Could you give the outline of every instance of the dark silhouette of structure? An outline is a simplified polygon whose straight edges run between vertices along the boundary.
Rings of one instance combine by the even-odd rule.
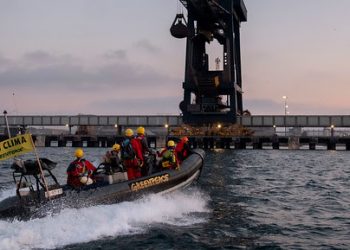
[[[177,14],[170,30],[172,35],[177,38],[187,38],[185,77],[183,84],[184,94],[184,99],[180,104],[180,108],[183,114],[183,122],[191,124],[208,124],[219,122],[235,123],[237,116],[242,114],[243,109],[242,98],[241,53],[240,50],[240,23],[247,21],[247,11],[243,0],[179,0],[187,8],[188,18],[187,22],[182,14]],[[209,69],[209,58],[206,46],[215,40],[218,42],[222,49],[222,59],[223,64],[221,68],[212,70]]]

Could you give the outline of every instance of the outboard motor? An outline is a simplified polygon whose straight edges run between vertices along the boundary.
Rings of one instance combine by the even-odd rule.
[[[20,173],[24,175],[36,175],[40,174],[39,163],[35,160],[27,160],[25,161],[18,159],[16,160],[15,160],[11,167],[15,172]],[[44,171],[45,170],[51,170],[55,168],[57,164],[57,163],[50,160],[46,158],[40,158],[41,165]]]
[[[177,14],[172,25],[170,29],[170,32],[173,37],[181,39],[181,38],[185,38],[188,36],[189,32],[188,33],[187,23],[183,14]]]
[[[44,192],[44,197],[50,199],[62,195],[63,191],[58,182],[56,178],[51,171],[56,167],[57,163],[50,160],[46,158],[40,158],[40,163],[43,171],[46,171],[46,174],[53,180],[53,184],[48,183],[47,187],[48,191],[46,191],[45,184],[41,178],[41,173],[39,165],[36,160],[25,160],[25,161],[18,159],[15,160],[11,167],[14,171],[13,172],[13,178],[15,183],[17,187],[16,192],[19,197],[22,198],[25,196],[32,197],[31,194],[36,194],[39,201],[42,197],[41,198],[40,186]],[[33,184],[26,178],[31,176],[34,177],[36,184],[36,190]]]

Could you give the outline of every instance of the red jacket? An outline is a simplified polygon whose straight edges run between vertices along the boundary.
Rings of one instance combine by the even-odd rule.
[[[139,135],[135,138],[140,141],[140,143],[143,155],[145,155],[146,152],[150,153],[151,151],[148,146],[147,138],[143,135]]]
[[[186,159],[189,154],[189,147],[188,143],[184,142],[185,141],[181,141],[179,142],[178,142],[175,148],[175,150],[176,156],[180,163],[185,159]]]
[[[130,142],[124,141],[122,144],[122,146],[128,147],[127,144],[130,143],[135,154],[135,157],[131,159],[129,158],[124,158],[123,160],[123,164],[126,169],[127,169],[128,177],[129,180],[141,177],[140,165],[143,164],[144,160],[143,156],[142,149],[141,141],[135,138],[131,138],[133,139],[130,139]],[[122,149],[122,157],[123,155],[123,150],[125,149]]]
[[[143,154],[141,141],[135,138],[132,138],[130,142],[135,152],[136,156],[136,158],[143,162],[144,158],[143,159]]]
[[[91,178],[92,174],[96,169],[94,165],[90,162],[84,159],[76,159],[75,161],[71,162],[68,168],[67,169],[67,184],[75,188],[78,188],[85,185],[80,182],[80,176],[81,178],[84,174]]]

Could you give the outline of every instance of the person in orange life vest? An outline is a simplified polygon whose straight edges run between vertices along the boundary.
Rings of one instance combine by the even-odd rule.
[[[160,164],[161,162],[161,169],[174,169],[178,170],[179,169],[179,165],[178,161],[176,157],[175,150],[175,143],[173,140],[169,140],[167,144],[167,147],[163,149],[160,153],[157,153],[158,157],[162,157]]]
[[[75,151],[75,155],[76,159],[72,162],[70,164],[67,169],[67,184],[73,188],[80,188],[84,186],[93,184],[94,182],[93,174],[96,169],[96,168],[92,163],[87,160],[86,161],[83,157],[84,155],[84,151],[80,148],[79,148]]]
[[[132,129],[129,128],[125,130],[125,138],[121,145],[122,149],[121,152],[121,156],[123,163],[123,164],[127,171],[128,177],[129,181],[130,180],[141,177],[141,172],[140,167],[142,167],[144,162],[143,156],[142,153],[142,149],[140,141],[135,138],[134,137],[134,133]]]
[[[189,144],[189,140],[187,136],[181,138],[180,142],[178,142],[175,148],[175,152],[178,160],[179,162],[179,164],[181,164],[183,160],[187,158],[189,154],[190,148]]]
[[[149,162],[151,158],[149,156],[154,154],[153,152],[148,146],[147,137],[146,139],[145,131],[144,127],[140,126],[142,127],[137,128],[137,134],[136,139],[139,140],[141,145],[143,158],[144,160],[144,165],[141,169],[141,175],[143,176],[147,176],[149,173],[151,162]]]

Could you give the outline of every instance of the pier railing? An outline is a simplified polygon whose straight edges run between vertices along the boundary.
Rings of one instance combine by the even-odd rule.
[[[297,115],[293,116],[291,115],[283,116],[285,115],[277,116],[267,116],[264,115],[260,116],[244,116],[238,117],[238,123],[244,126],[249,127],[269,127],[273,126],[280,127],[331,127],[332,125],[335,127],[350,127],[350,115],[336,115],[332,116],[324,115]]]
[[[141,126],[155,127],[167,125],[170,126],[179,126],[183,124],[181,115],[119,115],[76,115],[72,116],[68,115],[44,116],[38,115],[26,115],[24,116],[8,116],[9,125],[16,126],[77,126],[81,125],[98,126]],[[275,116],[263,115],[257,115],[253,116],[243,116],[237,117],[237,123],[247,127],[271,127],[275,126],[280,127],[284,126],[289,127],[328,127],[332,126],[339,127],[350,127],[350,115],[286,115],[288,116],[280,115]],[[0,117],[0,126],[4,126],[6,125],[4,117]]]
[[[63,115],[51,116],[27,115],[25,116],[8,116],[9,125],[16,126],[77,126],[81,125],[96,126],[116,126],[114,125],[123,126],[150,126],[154,127],[167,125],[170,126],[177,126],[182,124],[182,120],[181,116],[171,115],[163,115],[159,116],[155,115],[136,116],[128,116],[98,115],[79,115],[73,116]],[[4,117],[0,117],[0,126],[6,125]]]

